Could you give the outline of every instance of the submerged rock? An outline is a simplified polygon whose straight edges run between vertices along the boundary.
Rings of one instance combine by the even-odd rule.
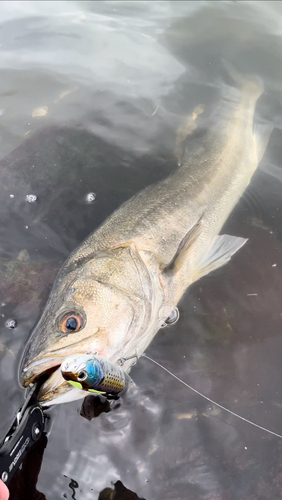
[[[46,263],[42,262],[26,261],[22,258],[19,260],[10,261],[5,259],[0,259],[0,293],[6,303],[19,304],[24,304],[41,301],[43,300],[42,293],[50,287],[54,281],[59,268],[60,267],[57,262],[52,262]]]

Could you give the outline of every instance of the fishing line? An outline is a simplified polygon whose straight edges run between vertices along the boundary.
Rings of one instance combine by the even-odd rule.
[[[281,435],[259,425],[249,420],[242,416],[237,414],[231,410],[221,405],[213,400],[192,387],[177,376],[165,367],[156,361],[145,354],[140,355],[144,357],[152,362],[156,365],[163,369],[165,371],[182,384],[200,396],[223,410],[247,423],[248,423],[264,431],[277,437],[282,439],[282,435]]]

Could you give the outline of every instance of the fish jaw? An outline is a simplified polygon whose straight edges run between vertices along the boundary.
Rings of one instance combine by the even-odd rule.
[[[70,359],[70,356],[66,356],[62,357],[44,358],[35,360],[23,369],[22,384],[26,386],[37,381],[39,379],[45,374],[51,374],[39,389],[38,398],[39,403],[46,406],[74,401],[85,397],[85,392],[72,386],[62,377],[61,370],[61,366],[64,362],[66,358]]]
[[[58,367],[41,387],[38,394],[38,400],[41,405],[45,406],[59,404],[73,401],[81,399],[85,397],[85,391],[74,387],[64,380],[61,374],[61,367]]]
[[[26,387],[33,383],[37,381],[37,380],[41,375],[50,373],[56,370],[56,368],[60,367],[61,363],[64,361],[65,357],[53,356],[55,357],[48,357],[38,358],[34,360],[30,363],[24,366],[22,370],[21,377],[21,382],[24,387]]]
[[[49,352],[40,355],[28,363],[25,363],[21,375],[21,384],[25,387],[40,380],[45,375],[49,375],[48,380],[41,385],[38,395],[38,401],[43,405],[58,404],[62,402],[67,402],[79,399],[85,396],[84,392],[73,387],[61,376],[61,366],[63,362],[73,354],[73,345],[68,346],[70,347],[62,350],[61,355],[55,354],[52,357]],[[99,355],[104,356],[108,356],[111,354],[104,349],[96,350],[92,353],[89,344],[85,345],[83,342],[81,345],[76,347],[76,351],[77,355],[90,354],[97,354],[99,351]]]
[[[38,397],[39,404],[46,406],[68,402],[83,398],[85,396],[82,391],[73,387],[65,381],[61,375],[61,363],[65,360],[65,356],[55,356],[51,357],[43,357],[35,359],[24,367],[22,371],[21,382],[25,387],[35,382],[45,374],[50,374],[49,378],[42,385],[39,390]]]
[[[40,401],[41,406],[48,406],[66,403],[79,400],[85,398],[86,394],[85,395],[85,391],[79,389],[71,386],[69,383],[65,382],[66,386],[66,387],[62,385],[61,388],[61,394],[57,393],[57,396],[53,394],[49,401],[45,396],[44,400],[40,400],[39,403]]]

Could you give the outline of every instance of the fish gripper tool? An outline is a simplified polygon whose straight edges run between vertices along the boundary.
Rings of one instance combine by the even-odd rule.
[[[0,445],[0,477],[5,484],[8,485],[15,473],[22,463],[28,452],[37,441],[41,438],[44,433],[47,433],[48,422],[49,418],[44,412],[40,404],[36,402],[36,396],[39,388],[39,384],[33,384],[33,386],[27,390],[27,395],[25,401],[16,413],[11,425]]]

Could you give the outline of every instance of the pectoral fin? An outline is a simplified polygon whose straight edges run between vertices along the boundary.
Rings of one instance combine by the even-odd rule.
[[[187,256],[192,246],[198,237],[201,231],[202,222],[204,214],[203,214],[193,227],[189,230],[180,243],[176,252],[172,259],[163,269],[164,273],[173,275],[180,269],[187,258]]]
[[[193,274],[193,281],[195,281],[211,272],[212,271],[226,264],[230,259],[234,253],[238,250],[246,243],[247,239],[228,235],[221,235],[215,237],[212,242],[211,246],[207,253],[202,257],[198,264],[197,268]]]

